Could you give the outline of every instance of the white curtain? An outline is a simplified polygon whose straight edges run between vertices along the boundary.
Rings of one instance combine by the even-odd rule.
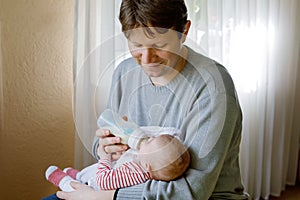
[[[2,56],[2,38],[1,40],[2,36],[2,25],[0,20],[0,130],[2,133],[3,123],[3,112],[4,108],[3,101],[4,103],[3,96],[3,73]]]
[[[223,64],[230,72],[237,88],[244,116],[244,125],[241,149],[241,166],[243,182],[247,191],[254,199],[267,198],[271,195],[279,196],[287,184],[294,185],[296,180],[299,146],[300,124],[300,107],[299,103],[300,97],[300,64],[299,60],[300,48],[300,2],[296,0],[186,0],[192,25],[187,43],[202,52]],[[76,0],[76,11],[74,53],[74,83],[75,87],[74,106],[77,135],[75,157],[77,167],[81,167],[91,163],[90,151],[96,127],[96,118],[104,108],[109,90],[112,71],[118,62],[129,55],[118,19],[119,7],[121,0]]]
[[[75,0],[75,21],[74,44],[74,116],[76,129],[75,162],[75,167],[80,168],[96,161],[91,157],[92,142],[97,128],[96,121],[99,114],[105,107],[109,92],[111,76],[118,57],[123,56],[122,53],[125,46],[125,41],[122,37],[120,25],[117,17],[120,1],[116,0]]]

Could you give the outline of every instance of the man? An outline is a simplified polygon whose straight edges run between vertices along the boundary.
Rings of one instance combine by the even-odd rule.
[[[127,39],[132,58],[123,61],[114,72],[109,101],[107,107],[130,119],[141,126],[162,126],[175,127],[181,130],[180,138],[189,149],[191,156],[191,164],[189,169],[182,178],[168,182],[151,180],[143,184],[114,191],[96,191],[79,184],[72,184],[77,191],[70,193],[60,192],[56,193],[60,198],[69,199],[186,199],[248,199],[241,182],[239,163],[239,148],[241,136],[242,116],[232,79],[224,67],[212,60],[197,53],[188,47],[184,45],[191,23],[187,18],[187,11],[184,0],[123,0],[121,5],[119,18],[122,25],[122,29]],[[99,129],[96,134],[99,138],[95,141],[94,153],[98,148],[118,159],[128,147],[119,143],[121,138],[112,136],[107,130]]]

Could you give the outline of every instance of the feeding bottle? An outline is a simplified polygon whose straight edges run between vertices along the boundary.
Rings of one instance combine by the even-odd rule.
[[[140,140],[146,137],[141,129],[134,122],[125,120],[117,113],[109,109],[105,109],[98,119],[97,124],[100,128],[105,129],[107,129],[114,135],[121,138],[121,143],[125,144],[129,144],[130,147],[133,148],[137,149],[137,146]]]

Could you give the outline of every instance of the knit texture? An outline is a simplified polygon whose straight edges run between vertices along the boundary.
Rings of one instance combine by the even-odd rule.
[[[151,126],[174,127],[181,131],[179,136],[184,145],[189,148],[191,156],[191,163],[190,168],[183,177],[175,181],[168,182],[151,180],[139,185],[118,190],[117,199],[180,199],[195,199],[206,200],[210,198],[221,199],[247,199],[243,192],[243,186],[241,182],[239,163],[239,148],[241,137],[242,115],[232,79],[225,68],[218,63],[193,51],[189,47],[187,61],[184,68],[171,82],[163,86],[154,86],[148,77],[132,58],[123,61],[114,72],[110,96],[107,107],[134,122],[139,126]],[[94,141],[94,152],[96,152],[97,140]]]

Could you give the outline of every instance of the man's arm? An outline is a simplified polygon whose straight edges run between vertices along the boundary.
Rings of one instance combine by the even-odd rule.
[[[201,100],[190,112],[183,121],[182,130],[186,135],[183,142],[188,147],[191,154],[191,164],[190,168],[183,177],[177,180],[168,182],[158,181],[148,181],[144,184],[139,185],[128,188],[123,188],[118,191],[117,199],[141,199],[141,198],[150,199],[209,199],[213,192],[217,184],[226,157],[232,146],[237,146],[231,143],[236,131],[236,126],[241,124],[240,117],[241,116],[239,107],[236,103],[236,99],[226,96],[226,94],[218,94],[213,97]],[[233,158],[237,157],[238,151],[232,151],[234,155],[232,155]],[[219,106],[225,102],[219,100],[226,98],[226,105]],[[235,187],[235,183],[228,182],[229,186]],[[239,143],[238,139],[235,143]],[[231,193],[231,191],[226,192]]]
[[[100,200],[98,199],[105,200],[114,200],[115,190],[102,191],[100,190],[97,191],[88,186],[87,185],[76,182],[71,182],[71,186],[76,190],[72,192],[67,192],[59,191],[57,192],[57,196],[62,199],[69,200]]]

